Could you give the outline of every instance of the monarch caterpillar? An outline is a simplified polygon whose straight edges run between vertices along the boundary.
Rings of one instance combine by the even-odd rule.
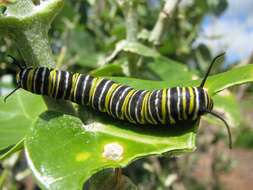
[[[87,105],[100,112],[104,112],[113,117],[122,120],[126,120],[132,123],[141,124],[150,124],[154,125],[161,124],[174,124],[178,122],[190,120],[194,121],[198,119],[204,114],[208,113],[218,118],[223,121],[227,129],[229,140],[229,146],[232,147],[231,133],[227,122],[219,115],[212,111],[213,107],[213,101],[204,87],[204,85],[213,65],[219,57],[223,56],[225,54],[220,54],[214,58],[209,67],[206,74],[199,87],[176,87],[157,90],[138,90],[128,86],[120,84],[108,79],[64,71],[43,67],[31,68],[24,68],[13,58],[14,62],[19,66],[20,70],[17,76],[17,88],[5,97],[4,101],[13,93],[18,89],[22,88],[36,94],[46,95],[56,99],[62,99],[69,100],[78,104]]]

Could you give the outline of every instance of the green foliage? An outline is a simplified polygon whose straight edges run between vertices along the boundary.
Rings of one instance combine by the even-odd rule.
[[[253,130],[249,128],[245,128],[241,130],[240,133],[237,138],[235,142],[235,146],[238,147],[252,149],[253,147]]]
[[[16,4],[8,5],[6,10],[1,10],[0,23],[0,30],[11,40],[16,42],[18,50],[28,66],[49,66],[87,73],[97,76],[104,76],[121,83],[140,89],[147,89],[151,90],[179,86],[198,86],[201,80],[199,73],[203,73],[210,62],[211,56],[209,49],[204,44],[192,49],[192,42],[197,38],[199,25],[206,13],[220,15],[226,7],[226,1],[194,1],[189,5],[182,8],[177,8],[176,13],[167,24],[170,25],[159,40],[159,46],[151,41],[149,37],[160,10],[161,3],[156,7],[145,2],[133,4],[137,7],[131,7],[131,3],[127,4],[127,8],[114,1],[78,1],[74,2],[66,1],[62,11],[53,22],[54,18],[64,5],[62,0],[41,1],[40,9],[30,0],[20,1]],[[197,123],[188,122],[174,126],[138,126],[122,121],[117,121],[104,114],[100,114],[85,107],[80,108],[71,116],[66,114],[69,109],[73,109],[71,104],[43,97],[50,111],[47,111],[42,98],[23,91],[19,92],[9,98],[8,103],[3,103],[3,96],[0,100],[0,147],[1,153],[0,160],[5,159],[24,147],[26,159],[31,170],[40,187],[47,189],[82,189],[83,185],[88,179],[92,178],[91,189],[101,189],[114,184],[115,175],[111,172],[101,172],[92,177],[92,175],[106,168],[112,168],[125,167],[135,160],[152,155],[165,155],[173,156],[195,150]],[[253,65],[248,65],[217,74],[209,77],[205,86],[214,100],[216,110],[222,113],[232,126],[238,126],[242,120],[234,94],[216,94],[229,87],[253,81]],[[124,177],[121,189],[137,189],[130,180]],[[52,55],[47,34],[52,21],[54,26],[50,32],[50,39],[53,43],[52,47],[57,59],[56,64]],[[140,23],[140,33],[136,32],[133,36],[129,36],[130,30],[139,31],[132,26]],[[189,70],[187,65],[181,63],[193,63],[195,59],[195,64],[190,66],[197,68]],[[242,144],[244,136],[239,136],[236,144]],[[127,9],[132,14],[125,14]],[[131,21],[125,26],[124,21]],[[212,122],[217,120],[207,118]],[[8,73],[7,68],[3,73]]]
[[[31,93],[21,90],[7,100],[7,104],[3,100],[4,97],[0,97],[0,108],[1,106],[0,113],[0,150],[4,149],[10,146],[15,144],[19,141],[24,137],[31,127],[32,123],[36,120],[39,114],[46,110],[46,108],[43,102],[41,97],[37,96],[33,96]]]

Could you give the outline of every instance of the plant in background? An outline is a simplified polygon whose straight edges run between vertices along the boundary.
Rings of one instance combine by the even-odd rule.
[[[147,30],[151,25],[150,21],[143,19],[150,9],[144,10],[145,4],[140,1],[102,1],[96,5],[93,1],[86,2],[78,1],[74,4],[73,9],[81,12],[89,8],[86,14],[75,14],[68,1],[64,7],[63,0],[34,1],[26,0],[19,0],[15,2],[8,2],[2,10],[0,17],[0,31],[15,43],[18,50],[25,62],[26,66],[37,67],[67,68],[74,71],[90,73],[94,76],[103,76],[119,83],[129,85],[137,89],[153,90],[178,86],[196,86],[201,82],[191,79],[196,77],[196,73],[188,71],[185,66],[168,58],[172,54],[186,58],[192,54],[194,50],[189,50],[189,45],[197,34],[184,31],[181,38],[177,38],[182,42],[186,35],[189,43],[169,43],[170,38],[166,35],[168,31],[173,35],[179,34],[166,28],[179,10],[179,1],[172,1],[169,7],[166,2],[151,33]],[[1,100],[0,121],[0,134],[6,137],[0,139],[1,161],[6,159],[23,148],[27,163],[39,186],[44,189],[82,189],[85,183],[91,189],[136,189],[135,185],[126,176],[119,175],[119,168],[128,166],[132,162],[138,159],[152,155],[165,155],[174,156],[195,150],[196,130],[198,126],[193,126],[183,130],[179,127],[166,130],[161,127],[151,127],[143,128],[127,122],[114,120],[82,106],[73,105],[69,102],[33,95],[24,91],[20,91],[9,99],[5,105]],[[210,96],[214,98],[214,106],[218,101],[223,102],[227,99],[216,94],[231,86],[253,81],[252,73],[253,69],[252,65],[248,65],[212,76],[206,81],[206,87]],[[52,39],[52,48],[57,57],[53,56],[47,34],[52,22],[53,30],[49,32]],[[232,103],[228,101],[229,108],[222,108],[232,116],[236,115],[230,107]],[[126,76],[154,79],[161,79],[164,81],[155,81],[132,78]],[[173,54],[168,44],[174,47],[181,46]],[[116,168],[116,176],[109,170],[103,170],[107,168]],[[198,12],[194,18],[204,16]],[[0,181],[0,188],[3,183],[5,176]],[[124,20],[127,26],[121,25]],[[62,22],[56,21],[62,17]],[[8,168],[4,168],[4,172],[8,171]],[[206,12],[208,8],[201,10]],[[105,8],[109,7],[109,11]]]

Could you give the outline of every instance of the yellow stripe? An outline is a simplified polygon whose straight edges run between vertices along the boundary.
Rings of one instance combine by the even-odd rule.
[[[182,101],[183,109],[183,117],[186,121],[187,118],[186,111],[186,88],[182,88],[182,99],[183,103]]]
[[[28,91],[32,91],[32,86],[33,82],[32,78],[33,80],[34,70],[34,69],[30,70],[29,69],[27,84]]]
[[[57,83],[56,87],[55,96],[54,95],[55,99],[57,97],[57,93],[59,89],[60,81],[60,75],[61,75],[59,70],[57,77]]]
[[[74,75],[73,73],[72,79],[71,90],[69,98],[70,100],[73,96],[75,99],[75,90],[76,82],[80,74],[76,73]]]
[[[130,101],[128,107],[128,112],[130,120],[134,123],[136,123],[136,122],[132,117],[130,112],[131,112],[130,108],[132,107],[130,107],[131,103]],[[134,94],[129,98],[132,98],[138,91],[139,90],[135,90]]]
[[[148,100],[148,113],[150,113],[150,116],[153,124],[157,124],[157,122],[153,116],[152,113],[150,105],[151,105],[150,100],[151,97],[154,92],[155,91],[151,91],[150,95],[149,96],[147,102]]]
[[[167,115],[166,110],[166,97],[167,93],[166,95],[167,90],[165,89],[163,89],[162,94],[162,102],[161,100],[162,108],[162,121],[164,125],[166,122],[166,113]]]
[[[148,99],[150,92],[151,91],[147,91],[147,92],[144,97],[143,100],[143,108],[142,112],[143,110],[142,114],[143,118],[142,116],[142,122],[144,125],[145,122],[145,118],[147,122],[148,120],[148,123],[152,123],[153,122],[149,119],[148,115],[147,111],[148,113],[147,107]]]
[[[110,103],[109,107],[111,111],[112,110],[111,107],[112,109],[112,104],[113,102],[112,101],[115,95],[118,90],[118,89],[122,87],[122,85],[118,85],[113,92],[110,98]],[[113,116],[117,116],[117,114],[115,111],[115,113],[112,114],[112,112],[110,112],[112,115]],[[103,112],[105,112],[104,110]],[[116,111],[116,108],[115,110]]]
[[[120,84],[114,83],[109,89],[106,95],[105,102],[105,109],[107,113],[111,114],[109,108],[110,104],[110,100],[113,93],[115,89],[119,86],[120,86]]]
[[[153,124],[157,123],[153,117],[152,118],[152,114],[150,115],[151,117],[149,118],[149,106],[150,108],[149,100],[152,93],[152,91],[148,91],[144,98],[145,98],[145,104],[144,111],[145,117],[148,122],[148,123]]]
[[[193,111],[194,103],[194,95],[192,87],[187,88],[189,89],[190,98],[189,109],[189,113],[190,115]]]
[[[122,113],[123,113],[122,116],[127,116],[125,117],[129,120],[127,121],[131,121],[132,120],[128,117],[127,110],[128,107],[127,106],[130,99],[130,98],[135,91],[134,89],[130,90],[130,93],[129,91],[125,98],[121,109]],[[123,119],[123,117],[120,118]]]
[[[54,76],[53,83],[53,88],[51,92],[52,96],[53,96],[54,89],[56,88],[57,83],[56,82],[57,72],[55,69],[54,71],[53,75],[54,73],[53,78]]]
[[[92,82],[91,83],[91,87],[89,93],[89,98],[88,105],[91,105],[92,100],[94,91],[97,81],[99,78],[93,78]]]
[[[49,95],[52,87],[51,81],[53,80],[51,80],[53,72],[52,74],[52,71],[50,71],[48,79],[48,87],[47,91],[49,92],[47,92]]]
[[[141,119],[140,123],[143,124],[145,123],[145,111],[144,113],[145,107],[145,101],[146,95],[148,92],[144,95],[144,97],[142,101],[141,114],[141,118],[139,119]]]
[[[33,91],[36,92],[36,88],[33,87],[36,87],[36,80],[34,80],[38,77],[37,76],[39,69],[36,69],[34,73],[34,77],[33,81],[32,86]]]
[[[49,84],[48,93],[51,97],[52,95],[52,94],[55,84],[54,79],[55,81],[55,78],[56,70],[51,70],[49,76]]]
[[[91,105],[94,107],[93,105],[94,103],[95,94],[98,86],[103,80],[103,78],[98,78],[98,80],[96,80],[96,83],[94,87],[94,90],[91,102]]]
[[[142,105],[141,114],[141,124],[145,124],[145,118],[150,124],[151,122],[147,116],[147,107],[146,109],[147,105],[146,107],[147,103],[147,98],[150,92],[148,90],[147,92],[144,96]]]
[[[81,75],[82,74],[78,74],[77,78],[75,82],[74,93],[74,101],[76,102],[77,101],[76,98],[77,92],[77,88]]]

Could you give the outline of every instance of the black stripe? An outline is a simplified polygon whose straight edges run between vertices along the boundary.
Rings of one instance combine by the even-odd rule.
[[[60,99],[63,98],[64,93],[65,89],[65,87],[66,73],[68,72],[64,71],[59,71],[58,74],[60,74],[60,78],[59,85],[58,89],[56,93],[56,99]]]
[[[157,90],[153,91],[153,92],[151,96],[149,101],[151,112],[151,113],[153,117],[157,123],[160,123],[158,117],[156,113],[156,107],[155,103],[156,95]]]
[[[171,87],[170,93],[170,97],[171,105],[170,103],[171,114],[173,118],[177,121],[179,120],[178,115],[177,105],[178,101],[177,103],[178,97],[177,89],[178,88],[174,87],[172,89]]]
[[[196,93],[193,87],[192,86],[193,96],[194,96],[193,99],[193,110],[191,114],[190,113],[190,118],[193,118],[195,113],[196,105]]]
[[[190,102],[190,92],[188,87],[186,87],[186,113],[187,119],[189,116]]]
[[[135,109],[137,105],[137,102],[143,91],[144,90],[138,90],[131,98],[131,106],[129,103],[130,108],[130,112],[129,114],[132,119],[137,122],[138,122],[137,117],[138,116],[140,119],[141,105],[138,105],[137,110],[137,115],[135,113]]]
[[[35,80],[36,80],[35,76],[36,72],[39,68],[36,68],[32,70],[32,82],[31,91],[34,93],[36,93],[36,88],[34,88],[34,84],[33,86]]]
[[[50,95],[54,98],[56,94],[57,89],[58,77],[58,73],[60,73],[56,70],[55,69],[56,74],[55,75],[55,81],[53,78],[53,83],[52,87],[54,87],[52,93],[52,95]],[[52,72],[53,72],[53,71],[52,70]]]
[[[199,108],[198,113],[199,115],[201,111],[202,112],[205,108],[205,99],[204,90],[201,88],[197,88],[199,95]]]
[[[86,77],[86,75],[81,75],[80,74],[79,79],[76,85],[77,86],[75,94],[76,95],[75,100],[76,100],[75,102],[79,104],[83,103],[82,102],[82,93],[83,89],[84,81]],[[73,94],[72,96],[74,96],[74,92]],[[75,97],[71,97],[73,98]]]
[[[45,73],[45,77],[43,83],[44,81],[43,92],[42,94],[45,95],[50,95],[48,92],[49,85],[49,81],[50,71],[48,68],[46,68]]]
[[[180,95],[179,99],[180,98],[179,110],[181,118],[182,120],[184,118],[183,113],[184,110],[183,105],[183,96],[182,91],[183,93],[183,86],[182,88],[180,87],[179,89]]]
[[[73,73],[69,72],[68,83],[67,88],[64,99],[70,100],[68,99],[72,98],[71,89],[73,84],[72,83]]]
[[[117,102],[118,102],[120,97],[123,92],[127,87],[126,85],[121,85],[114,95],[110,100],[110,102],[112,105],[110,109],[110,113],[111,112],[113,117],[116,117],[116,108]],[[103,99],[103,105],[105,105],[105,95]],[[109,86],[106,92],[106,95],[107,94],[109,88]],[[110,88],[111,86],[114,82],[111,85],[110,83]]]
[[[84,105],[87,105],[89,102],[89,96],[91,88],[91,87],[94,77],[90,76],[89,75],[89,79],[88,77],[86,84],[86,87],[84,91],[83,99]]]
[[[22,72],[26,72],[25,73],[22,80],[23,86],[24,89],[28,90],[27,85],[28,76],[31,69],[32,71],[32,68],[31,68],[28,68]]]
[[[133,89],[131,88],[129,88],[124,95],[121,100],[117,101],[119,102],[119,105],[118,112],[119,110],[118,114],[119,112],[119,117],[122,117],[123,115],[122,107],[126,97],[131,90]],[[124,119],[127,119],[125,117],[124,115]]]
[[[103,88],[108,80],[106,79],[102,79],[99,84],[94,90],[93,97],[94,95],[93,99],[93,103],[92,107],[95,109],[99,110],[99,99],[102,92]],[[105,89],[108,91],[109,88]],[[103,105],[100,106],[104,107],[104,103]],[[106,97],[105,95],[104,98]]]
[[[37,94],[41,94],[40,89],[43,81],[42,80],[43,69],[41,66],[38,71],[37,76],[35,83],[35,91]]]

